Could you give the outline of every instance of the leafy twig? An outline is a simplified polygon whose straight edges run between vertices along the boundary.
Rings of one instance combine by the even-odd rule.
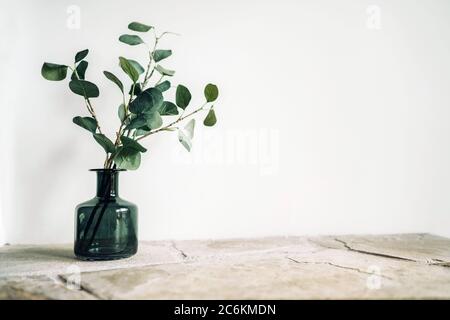
[[[84,95],[85,103],[88,110],[91,115],[95,120],[97,125],[97,128],[100,134],[102,134],[101,127],[98,120],[93,107],[91,103],[89,98]],[[69,68],[75,75],[77,79],[77,80],[81,80],[79,76],[75,66],[73,68],[69,66]]]
[[[205,110],[205,107],[207,103],[205,103],[199,108],[188,114],[184,116],[182,115],[176,120],[165,126],[158,129],[153,130],[146,134],[137,138],[136,141],[140,140],[148,136],[155,134],[159,132],[168,130],[168,129],[173,127],[174,125],[191,116],[203,110]]]

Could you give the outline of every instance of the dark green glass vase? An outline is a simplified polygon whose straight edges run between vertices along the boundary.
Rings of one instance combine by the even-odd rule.
[[[125,258],[134,255],[137,251],[138,244],[137,235],[137,226],[138,210],[136,205],[120,198],[118,192],[118,179],[119,171],[125,170],[109,169],[92,169],[97,175],[97,192],[96,197],[77,206],[75,214],[75,241],[74,250],[77,257],[84,260],[111,260]]]

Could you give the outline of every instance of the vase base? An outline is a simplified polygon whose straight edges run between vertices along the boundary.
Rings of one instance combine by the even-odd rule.
[[[75,255],[76,258],[80,260],[87,261],[108,261],[115,260],[126,259],[131,257],[135,254],[128,254],[130,255],[111,256],[87,256]]]
[[[76,257],[81,260],[88,261],[103,261],[125,259],[131,257],[137,253],[137,245],[134,246],[125,248],[126,249],[115,246],[111,246],[95,247],[88,250],[77,250],[77,245],[74,252]]]

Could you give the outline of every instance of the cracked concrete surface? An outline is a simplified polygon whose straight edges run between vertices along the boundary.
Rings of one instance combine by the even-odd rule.
[[[336,264],[331,262],[325,261],[299,261],[289,257],[286,258],[295,263],[304,264],[323,264],[328,265],[339,268],[356,271],[356,272],[365,274],[370,275],[374,274],[371,272],[365,271],[358,268],[345,266]],[[390,279],[392,279],[384,275],[380,274],[379,276],[383,278]]]
[[[426,234],[404,234],[400,235],[360,236],[280,237],[269,238],[192,241],[168,241],[140,242],[139,254],[129,259],[105,262],[89,262],[74,260],[70,245],[46,246],[9,246],[0,248],[0,299],[255,299],[402,299],[406,298],[423,299],[437,298],[450,299],[450,239]],[[75,277],[81,280],[78,291],[68,288],[68,284],[73,283]]]
[[[334,240],[344,245],[344,246],[347,250],[364,254],[372,255],[381,257],[388,258],[403,260],[408,261],[416,261],[411,259],[410,259],[381,253],[355,249],[351,247],[344,241],[337,238],[334,239]]]
[[[187,259],[188,257],[188,255],[182,250],[177,247],[174,241],[172,241],[172,246],[175,250],[179,252],[179,253],[183,259]]]

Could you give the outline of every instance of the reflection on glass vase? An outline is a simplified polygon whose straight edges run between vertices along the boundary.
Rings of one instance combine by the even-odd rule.
[[[84,260],[109,260],[125,258],[134,255],[137,251],[138,244],[137,235],[137,225],[138,211],[136,205],[120,198],[118,194],[118,179],[119,171],[125,170],[111,169],[93,169],[97,174],[97,193],[94,198],[78,205],[75,212],[75,241],[74,250],[77,257]]]

